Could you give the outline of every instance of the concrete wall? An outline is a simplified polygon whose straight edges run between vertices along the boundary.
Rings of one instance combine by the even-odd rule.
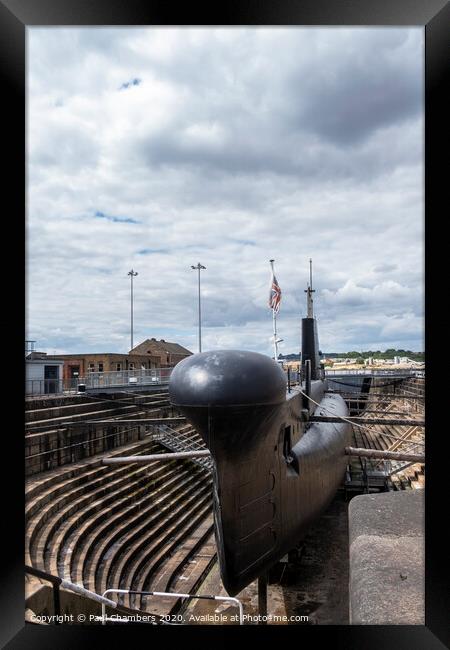
[[[157,427],[153,425],[106,425],[85,425],[33,434],[25,435],[25,475],[28,476],[87,458],[97,454],[106,454],[121,446],[144,438],[147,431],[157,433]],[[174,408],[153,409],[151,417],[169,417],[178,416],[179,412]],[[130,418],[137,419],[148,417],[145,413],[140,416],[130,412]]]
[[[357,625],[424,625],[425,619],[424,584],[424,490],[407,491],[362,495],[353,498],[349,506],[350,574],[350,624]]]

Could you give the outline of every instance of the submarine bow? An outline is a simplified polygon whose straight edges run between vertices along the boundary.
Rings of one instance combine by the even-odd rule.
[[[274,360],[259,353],[235,350],[219,350],[192,355],[176,365],[170,378],[169,391],[171,402],[180,409],[201,435],[213,458],[214,510],[215,532],[222,582],[229,595],[235,595],[274,564],[299,542],[310,524],[331,501],[344,475],[347,462],[344,450],[349,441],[349,425],[345,423],[309,423],[306,415],[317,408],[305,403],[302,391],[294,388],[287,394],[285,373]],[[336,415],[347,415],[347,408],[341,396],[325,393],[326,381],[314,380],[311,384],[311,394],[318,403]]]

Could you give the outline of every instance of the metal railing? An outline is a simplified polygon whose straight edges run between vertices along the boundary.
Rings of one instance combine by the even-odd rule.
[[[387,472],[390,477],[402,471],[412,465],[417,463],[417,461],[410,461],[406,463],[400,459],[399,461],[394,461],[389,464],[389,467]],[[423,454],[424,451],[423,448],[418,441],[411,441],[411,443],[406,445],[401,451],[405,453],[414,454]],[[410,441],[404,441],[408,443]]]
[[[130,385],[128,386],[141,385],[155,385],[168,383],[173,368],[153,368],[151,369],[142,369],[121,371],[101,372],[89,372],[78,382],[85,384],[87,388],[91,388]]]
[[[203,444],[198,441],[190,439],[188,433],[188,436],[177,431],[167,425],[162,424],[158,428],[158,433],[151,435],[154,440],[158,441],[173,452],[194,451],[194,452],[203,451],[208,451],[204,454],[204,458],[193,458],[195,463],[211,470],[213,464],[210,452],[205,448]]]
[[[53,395],[62,394],[66,391],[64,383],[64,380],[52,379],[35,379],[31,380],[26,380],[25,385],[25,393],[27,396],[32,395]]]
[[[118,604],[114,601],[89,590],[79,585],[30,566],[25,565],[25,573],[29,574],[51,583],[53,592],[54,622],[56,625],[61,623],[58,620],[61,615],[60,592],[60,588],[64,588],[83,596],[102,605],[102,615],[106,609],[106,604],[117,610]]]
[[[25,564],[25,573],[32,575],[40,579],[48,582],[52,585],[53,599],[53,621],[55,625],[59,625],[61,617],[61,609],[60,590],[61,588],[69,590],[101,605],[102,609],[102,613],[101,617],[102,625],[106,625],[107,621],[112,621],[117,622],[118,617],[110,618],[106,617],[106,605],[124,614],[120,617],[120,621],[134,621],[133,617],[127,610],[123,610],[119,604],[106,596],[112,593],[164,597],[179,599],[181,598],[190,600],[194,599],[213,600],[232,603],[239,608],[239,624],[243,626],[243,604],[236,598],[225,596],[202,595],[168,592],[137,591],[124,589],[108,589],[101,595],[91,591],[80,585]]]
[[[152,596],[189,599],[213,600],[232,603],[239,608],[239,624],[243,625],[244,621],[243,616],[243,604],[236,598],[228,596],[227,597],[210,595],[202,595],[179,593],[170,592],[144,591],[139,591],[123,589],[107,589],[103,594],[103,598],[107,601],[106,595],[110,593],[137,595]],[[106,616],[106,604],[102,604],[102,623],[104,626],[109,619]]]
[[[399,378],[418,377],[425,377],[425,371],[413,369],[396,369],[392,368],[380,369],[371,369],[354,367],[354,369],[336,369],[322,368],[320,372],[320,378],[325,379],[331,379],[341,377],[365,377],[369,376],[374,377],[395,377]],[[304,382],[304,370],[299,371],[289,367],[283,368],[286,375],[289,391],[291,386],[300,383]]]
[[[88,372],[85,376],[63,379],[34,379],[26,380],[25,385],[25,392],[26,396],[38,395],[50,395],[75,394],[79,391],[79,386],[84,385],[87,389],[91,388],[112,387],[121,387],[126,386],[130,388],[137,386],[145,385],[149,386],[156,385],[164,385],[168,383],[173,368],[154,368],[152,369],[146,369],[119,371],[103,372]]]
[[[79,384],[83,384],[87,389],[94,388],[122,387],[126,386],[130,388],[138,386],[166,385],[169,381],[173,368],[160,368],[102,372],[88,372],[85,376],[66,379],[40,379],[26,380],[26,395],[52,395],[77,393]],[[356,368],[354,369],[324,369],[324,376],[330,378],[344,376],[377,376],[410,377],[425,377],[425,371],[414,369],[372,369]],[[297,383],[301,378],[296,370],[291,370],[288,366],[285,370],[289,387]]]
[[[357,368],[353,369],[325,369],[325,373],[326,377],[341,376],[421,376],[425,377],[425,371],[421,370],[421,371],[414,369],[374,369]]]

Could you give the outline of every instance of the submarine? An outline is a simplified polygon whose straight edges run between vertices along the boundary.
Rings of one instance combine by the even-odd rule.
[[[338,423],[309,421],[311,415],[348,416],[348,409],[341,395],[327,391],[327,383],[320,366],[317,325],[313,312],[312,284],[307,287],[307,316],[302,319],[302,354],[301,379],[298,386],[288,386],[286,374],[277,361],[260,353],[237,350],[217,350],[195,354],[179,362],[172,371],[169,383],[169,398],[198,431],[212,455],[214,528],[222,583],[229,595],[234,596],[267,571],[300,542],[313,522],[329,505],[344,477],[348,461],[344,448],[350,444],[351,432],[350,423],[343,421]]]

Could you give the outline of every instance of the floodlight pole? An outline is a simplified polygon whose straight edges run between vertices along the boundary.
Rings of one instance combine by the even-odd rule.
[[[137,276],[139,274],[132,269],[127,273],[130,277],[131,281],[131,321],[130,325],[131,341],[131,346],[130,350],[134,349],[133,348],[133,277]]]
[[[200,271],[207,268],[199,263],[195,266],[191,265],[191,269],[198,270],[198,325],[199,331],[198,335],[199,343],[199,354],[202,350],[201,341],[201,294],[200,281],[201,283],[200,276]]]

